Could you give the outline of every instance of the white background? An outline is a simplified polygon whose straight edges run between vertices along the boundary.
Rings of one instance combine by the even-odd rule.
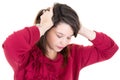
[[[0,51],[0,80],[13,80],[13,73],[12,69],[8,63],[4,55],[3,49],[2,48],[2,44],[6,37],[14,31],[24,28],[25,26],[29,26],[33,24],[35,16],[40,9],[46,8],[53,5],[55,3],[53,2],[58,2],[65,3],[69,5],[74,9],[75,9],[78,14],[80,18],[80,20],[84,26],[90,29],[103,32],[107,34],[114,39],[115,42],[119,45],[120,45],[120,32],[118,28],[120,27],[120,4],[119,0],[47,0],[49,1],[45,0],[0,0],[0,46],[1,44]],[[120,80],[120,51],[118,50],[114,56],[110,59],[106,61],[99,63],[94,64],[85,68],[82,71],[81,69],[79,80]],[[78,38],[71,41],[81,44],[86,45],[90,44],[86,39],[80,36],[78,36]],[[79,43],[78,41],[79,38]]]

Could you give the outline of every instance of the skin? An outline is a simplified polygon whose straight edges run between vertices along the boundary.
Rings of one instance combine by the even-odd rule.
[[[70,41],[73,34],[73,30],[71,29],[70,25],[69,25],[65,23],[61,23],[58,25],[57,26],[57,27],[50,29],[53,24],[52,20],[53,12],[53,7],[49,7],[51,8],[47,8],[46,11],[44,11],[43,15],[39,18],[41,18],[40,26],[38,26],[38,28],[40,32],[40,37],[48,30],[49,30],[47,36],[47,42],[46,44],[48,53],[46,53],[46,57],[47,57],[52,60],[54,60],[57,56],[57,52],[61,51],[62,49],[68,45]],[[85,37],[90,40],[94,40],[96,36],[96,33],[92,30],[88,29],[85,27],[81,26],[81,28],[78,33],[79,34]]]
[[[46,55],[50,57],[48,58],[55,59],[56,55],[57,57],[57,52],[59,52],[70,43],[71,38],[73,35],[73,30],[72,29],[68,24],[64,23],[59,23],[59,25],[51,29],[48,33],[46,38],[47,40],[46,46],[47,46],[48,53],[47,54],[49,55]]]
[[[53,12],[53,7],[50,7],[46,9],[43,13],[44,14],[40,16],[41,19],[39,28],[40,32],[40,38],[43,34],[44,35],[45,32],[49,29],[50,29],[53,24],[52,20]]]

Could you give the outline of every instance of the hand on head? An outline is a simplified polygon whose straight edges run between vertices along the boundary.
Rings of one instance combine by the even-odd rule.
[[[47,31],[48,30],[53,26],[52,16],[53,18],[53,8],[51,7],[49,8],[45,9],[44,8],[43,13],[40,17],[41,21],[40,19],[40,27],[45,27]]]

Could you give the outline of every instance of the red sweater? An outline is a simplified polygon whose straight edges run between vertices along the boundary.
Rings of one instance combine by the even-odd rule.
[[[3,44],[3,48],[5,53],[6,58],[12,67],[14,71],[14,80],[78,80],[79,73],[82,68],[91,64],[105,60],[111,58],[118,49],[118,47],[114,41],[109,37],[105,34],[100,32],[96,32],[96,38],[90,42],[94,43],[92,44],[94,45],[88,46],[84,46],[75,44],[71,44],[67,46],[70,48],[70,54],[68,58],[68,64],[64,67],[61,66],[63,61],[63,55],[59,53],[58,54],[57,58],[55,60],[51,60],[44,56],[40,49],[34,44],[39,40],[40,36],[40,34],[38,28],[35,26],[31,26],[33,27],[27,27],[21,30],[15,32],[8,37]]]

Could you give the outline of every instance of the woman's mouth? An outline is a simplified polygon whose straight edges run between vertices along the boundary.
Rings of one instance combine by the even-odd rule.
[[[65,47],[57,46],[58,49],[63,49]]]

